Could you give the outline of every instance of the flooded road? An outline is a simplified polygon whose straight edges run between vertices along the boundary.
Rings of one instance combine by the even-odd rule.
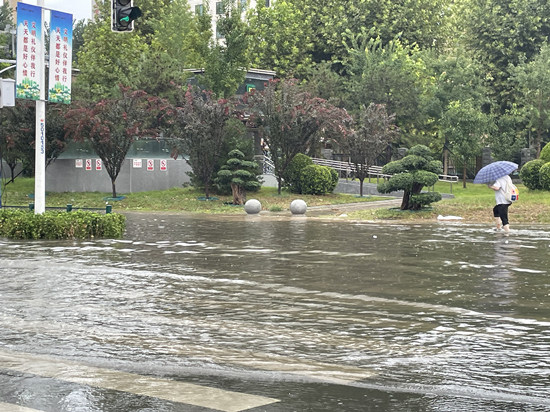
[[[243,411],[471,411],[550,411],[550,227],[520,227],[509,236],[491,231],[488,226],[455,224],[381,225],[317,220],[303,217],[273,218],[262,216],[209,217],[131,214],[126,237],[121,240],[27,242],[0,240],[0,411]]]

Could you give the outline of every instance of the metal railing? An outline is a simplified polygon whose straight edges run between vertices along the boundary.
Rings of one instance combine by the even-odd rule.
[[[345,162],[326,159],[312,158],[313,162],[319,165],[328,166],[336,170],[342,171],[346,173],[346,176],[350,176],[356,169],[355,165],[349,162]],[[371,176],[379,178],[389,178],[393,175],[382,173],[382,166],[370,166],[368,169],[368,176]],[[454,175],[442,175],[438,175],[438,180],[443,182],[456,183],[459,181],[458,176]]]

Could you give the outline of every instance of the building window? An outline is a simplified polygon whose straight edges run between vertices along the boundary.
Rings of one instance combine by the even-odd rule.
[[[219,15],[223,14],[224,12],[223,2],[216,2],[216,14]]]
[[[266,7],[270,7],[270,0],[265,0],[265,5]]]
[[[202,16],[204,12],[204,8],[203,4],[198,4],[200,5],[195,5],[195,15],[200,15]]]

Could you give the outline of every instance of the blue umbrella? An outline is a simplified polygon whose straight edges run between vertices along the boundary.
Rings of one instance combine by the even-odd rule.
[[[518,164],[508,161],[497,161],[487,165],[481,169],[479,171],[475,177],[474,183],[490,183],[495,181],[499,178],[508,175],[514,171],[518,169]]]

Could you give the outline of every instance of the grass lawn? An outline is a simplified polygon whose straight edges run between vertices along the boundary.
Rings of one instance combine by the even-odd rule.
[[[232,201],[232,197],[215,195],[217,200],[200,200],[204,193],[193,188],[173,188],[168,190],[121,194],[126,197],[119,201],[106,200],[111,194],[97,192],[77,193],[73,192],[59,193],[46,193],[46,207],[64,207],[68,204],[72,204],[74,208],[97,208],[104,209],[107,202],[113,206],[113,211],[153,211],[240,214],[244,213],[243,207],[226,204]],[[453,184],[452,192],[456,198],[443,200],[432,205],[431,209],[415,212],[401,211],[387,208],[367,209],[346,213],[347,219],[366,220],[393,220],[436,221],[438,215],[463,217],[465,222],[493,223],[492,210],[494,203],[494,192],[483,185],[468,183],[466,188],[461,187],[463,183]],[[279,196],[275,188],[264,187],[258,193],[248,193],[248,199],[254,198],[260,201],[264,211],[287,211],[292,200],[299,198],[304,200],[308,206],[332,205],[362,202],[370,202],[383,199],[379,197],[359,197],[347,194],[333,194],[324,196],[302,195],[293,194],[285,191]],[[510,207],[510,221],[512,226],[516,223],[533,223],[550,224],[550,192],[528,190],[522,185],[518,185],[521,199]],[[34,178],[17,178],[14,184],[2,185],[2,204],[10,206],[26,206],[34,201],[28,196],[34,192]],[[450,184],[441,182],[435,185],[435,190],[445,194],[450,192]]]
[[[214,194],[212,200],[204,201],[204,192],[189,187],[187,188],[175,188],[159,191],[140,192],[128,194],[121,193],[124,199],[116,201],[109,200],[111,193],[88,192],[80,193],[75,192],[55,193],[46,193],[46,207],[64,207],[68,204],[72,204],[74,209],[79,208],[99,208],[104,209],[107,202],[113,206],[113,211],[159,211],[182,212],[217,213],[243,213],[243,206],[236,206],[228,204],[233,201],[231,195],[222,196]],[[276,188],[264,187],[257,193],[248,193],[248,199],[254,198],[260,201],[264,210],[273,211],[281,211],[288,210],[292,200],[299,198],[304,200],[308,206],[314,206],[340,204],[360,202],[370,202],[381,199],[380,197],[359,197],[347,194],[332,194],[324,196],[304,195],[293,194],[285,191],[279,196]],[[17,178],[14,183],[2,187],[2,204],[9,206],[27,206],[33,202],[32,195],[34,191],[34,178]]]
[[[435,221],[439,215],[446,216],[458,216],[463,218],[465,222],[480,223],[493,223],[492,209],[495,204],[494,192],[485,185],[468,183],[465,189],[460,181],[459,183],[453,185],[452,191],[455,197],[454,199],[445,199],[432,205],[432,209],[414,212],[383,209],[358,211],[347,214],[349,218],[364,220],[389,219],[399,219],[425,221]],[[519,200],[510,206],[509,213],[511,225],[515,223],[539,223],[546,224],[550,223],[550,192],[544,191],[530,191],[519,183],[518,187],[520,195]],[[435,185],[435,190],[444,193],[449,193],[449,184],[440,182]]]

